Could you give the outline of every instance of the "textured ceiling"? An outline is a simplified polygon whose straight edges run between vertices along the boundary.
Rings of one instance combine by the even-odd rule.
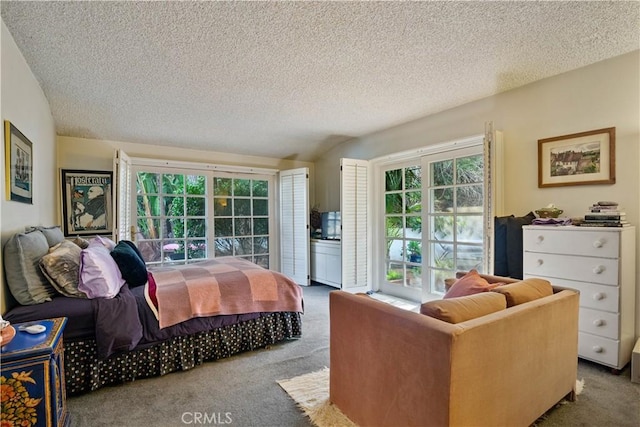
[[[2,18],[48,97],[58,135],[176,146],[307,161],[345,139],[364,135],[640,48],[640,2],[628,2],[146,2],[0,2]]]

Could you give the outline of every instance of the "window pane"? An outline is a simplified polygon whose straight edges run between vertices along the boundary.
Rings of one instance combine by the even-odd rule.
[[[403,240],[399,239],[388,240],[387,251],[387,258],[393,261],[403,261]]]
[[[235,248],[235,255],[243,255],[252,254],[252,238],[236,238],[235,240],[234,238],[235,244],[234,243]]]
[[[187,201],[187,216],[206,216],[206,199],[202,197],[190,197],[186,199]]]
[[[455,272],[451,270],[448,271],[444,270],[431,270],[431,285],[434,292],[444,293],[446,292],[445,285],[445,279],[450,278],[455,278]]]
[[[442,189],[432,189],[430,192],[431,212],[435,213],[448,212],[453,212],[453,188],[444,188]]]
[[[165,194],[184,194],[184,175],[178,174],[162,174],[163,192]]]
[[[483,182],[484,178],[483,156],[479,155],[473,156],[456,159],[456,170],[457,182],[458,184],[479,183]]]
[[[187,258],[184,249],[184,244],[180,241],[164,240],[163,243],[162,249],[165,259],[176,261],[183,261]]]
[[[254,259],[254,263],[264,268],[269,268],[269,256],[255,256]]]
[[[248,236],[253,234],[251,228],[251,218],[236,218],[234,221],[235,228],[234,233],[235,236]]]
[[[397,191],[402,190],[402,169],[394,169],[396,170],[385,171],[385,191]]]
[[[422,267],[416,266],[410,266],[408,265],[406,269],[407,281],[407,285],[412,288],[418,288],[418,289],[422,287],[422,276],[421,278],[422,271]]]
[[[140,233],[143,239],[155,239],[160,238],[160,219],[144,218],[138,218],[137,223],[137,232]]]
[[[253,215],[256,216],[268,215],[268,200],[266,199],[254,199],[253,202]]]
[[[470,216],[466,215],[461,215],[456,218],[457,236],[457,240],[459,241],[475,243],[483,243],[483,217],[480,215],[474,215]]]
[[[409,190],[412,189],[417,189],[421,188],[421,167],[417,166],[413,166],[415,167],[410,167],[405,170],[405,189]]]
[[[206,219],[187,219],[187,237],[206,237]]]
[[[431,265],[438,268],[451,270],[454,269],[453,244],[446,244],[438,242],[434,242],[430,244],[431,248],[431,254],[432,260]]]
[[[268,237],[258,237],[254,238],[254,249],[253,247],[254,254],[261,254],[268,253],[269,251],[269,241]]]
[[[431,163],[431,181],[430,186],[436,186],[453,185],[453,160],[447,160],[443,161]]]
[[[399,193],[392,194],[385,194],[386,208],[386,214],[402,214],[402,195]]]
[[[206,240],[190,240],[187,245],[187,249],[188,259],[202,259],[206,258]]]
[[[231,207],[231,199],[226,197],[220,198],[215,197],[214,200],[214,216],[231,216],[232,212]]]
[[[243,199],[233,198],[234,206],[234,216],[247,216],[251,215],[251,199]]]
[[[257,218],[253,220],[254,227],[253,234],[256,235],[269,235],[268,218]]]
[[[159,193],[159,174],[146,172],[138,172],[136,182],[136,189],[138,194],[147,193],[152,193],[156,194]]]
[[[453,215],[437,215],[431,217],[431,235],[428,237],[431,239],[443,240],[448,241],[453,241],[454,230],[453,225]]]
[[[410,192],[406,192],[405,203],[405,209],[406,213],[419,213],[422,211],[421,196],[421,191],[412,191]]]
[[[222,256],[229,256],[233,255],[233,239],[229,238],[216,238],[214,242],[215,246],[215,257]]]
[[[407,253],[407,261],[414,263],[422,263],[422,245],[420,241],[414,240],[409,240],[406,245]]]
[[[404,268],[403,264],[394,263],[390,263],[387,267],[386,273],[386,277],[387,281],[394,284],[398,284],[402,285],[404,282]]]
[[[254,180],[253,183],[253,196],[256,197],[268,197],[268,181],[264,180]]]
[[[165,227],[164,229],[163,238],[185,238],[185,226],[184,219],[180,218],[176,219],[166,219],[164,222]]]
[[[228,178],[223,178],[217,177],[213,179],[214,185],[214,196],[231,196],[231,184],[232,180]]]
[[[457,209],[466,212],[474,212],[483,213],[483,189],[482,185],[471,185],[469,186],[465,186],[457,187],[456,192]]]
[[[422,218],[419,216],[408,216],[406,219],[406,230],[407,236],[415,238],[421,236],[422,230]]]
[[[386,237],[401,237],[403,232],[403,224],[402,217],[386,217]]]
[[[223,219],[215,219],[214,224],[214,232],[216,237],[224,237],[233,235],[232,230],[233,220],[230,218]]]
[[[473,269],[477,269],[482,274],[482,264],[483,251],[481,246],[463,245],[457,245],[457,262],[456,269],[466,271]]]
[[[137,246],[139,250],[142,255],[145,262],[158,262],[162,260],[161,241],[138,241]]]
[[[206,180],[204,176],[198,175],[187,175],[186,180],[187,178],[187,184],[186,193],[190,195],[205,195],[205,190]]]
[[[137,198],[137,216],[160,216],[160,210],[159,197],[155,196],[139,195]]]
[[[163,215],[170,216],[184,216],[184,197],[164,197],[163,201],[165,208]]]
[[[234,179],[234,191],[233,195],[236,196],[247,197],[251,196],[251,180],[245,179]]]

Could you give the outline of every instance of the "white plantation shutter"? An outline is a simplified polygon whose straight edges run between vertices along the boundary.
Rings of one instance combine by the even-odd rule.
[[[131,187],[132,182],[131,173],[131,159],[123,150],[116,150],[114,157],[114,174],[115,184],[113,187],[115,194],[113,198],[114,202],[114,210],[116,217],[114,224],[115,229],[113,234],[116,240],[135,240],[135,234],[131,232],[131,220],[132,216],[131,195],[132,190]]]
[[[300,168],[280,172],[280,223],[281,237],[280,241],[281,247],[281,272],[291,278],[300,285],[308,285],[310,280],[309,273],[309,248],[310,244],[309,231],[308,168]]]
[[[369,271],[369,261],[370,250],[368,218],[368,161],[342,158],[341,163],[341,216],[342,226],[341,237],[342,259],[342,287],[346,289],[360,287],[368,287]]]
[[[494,270],[494,250],[495,240],[494,217],[503,215],[504,198],[503,153],[503,134],[499,131],[494,131],[492,121],[485,123],[485,135],[483,143],[484,163],[484,213],[485,217],[484,230],[484,243],[483,247],[484,255],[484,271],[488,274],[493,274]]]

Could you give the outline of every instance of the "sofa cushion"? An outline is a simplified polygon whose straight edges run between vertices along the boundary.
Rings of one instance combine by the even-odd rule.
[[[453,324],[462,322],[506,309],[506,298],[498,293],[484,292],[478,294],[447,299],[430,301],[421,305],[420,313]]]
[[[455,298],[457,297],[466,296],[488,291],[499,285],[501,283],[489,283],[487,280],[480,276],[477,270],[473,269],[457,280],[453,283],[444,296],[443,299]]]
[[[5,244],[3,252],[3,259],[7,283],[10,290],[17,302],[23,305],[30,305],[50,301],[57,293],[40,269],[39,264],[40,258],[48,253],[49,247],[46,237],[40,230],[36,229],[28,232],[15,234]]]
[[[50,248],[64,241],[65,239],[64,235],[59,226],[52,226],[48,227],[40,226],[35,226],[30,229],[36,229],[41,231],[45,237],[47,241]]]
[[[145,285],[147,281],[147,271],[145,263],[140,253],[132,242],[124,240],[121,240],[111,252],[111,255],[115,261],[119,268],[123,278],[128,284],[130,288]]]
[[[549,281],[542,279],[534,278],[530,278],[522,281],[496,287],[491,291],[493,292],[503,294],[506,298],[507,306],[510,307],[531,301],[540,298],[548,296],[553,294],[553,289]]]
[[[78,289],[86,294],[88,298],[111,298],[118,294],[125,282],[115,261],[110,254],[110,250],[106,247],[98,240],[92,240],[88,247],[81,251],[80,264],[80,277]]]

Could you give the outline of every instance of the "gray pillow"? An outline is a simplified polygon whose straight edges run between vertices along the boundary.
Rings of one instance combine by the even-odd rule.
[[[63,295],[70,297],[87,298],[86,294],[78,290],[79,278],[79,268],[81,252],[81,248],[77,245],[69,241],[64,241],[49,250],[49,253],[43,256],[40,261],[40,268],[54,288]]]
[[[46,238],[40,229],[28,232],[14,234],[7,242],[4,248],[3,259],[8,287],[16,300],[23,305],[31,305],[49,301],[56,295],[56,291],[50,284],[39,267],[39,260],[48,253],[49,246]]]
[[[64,235],[59,226],[55,226],[47,227],[37,226],[39,227],[35,227],[40,230],[44,235],[47,241],[50,248],[64,241],[65,239]]]

